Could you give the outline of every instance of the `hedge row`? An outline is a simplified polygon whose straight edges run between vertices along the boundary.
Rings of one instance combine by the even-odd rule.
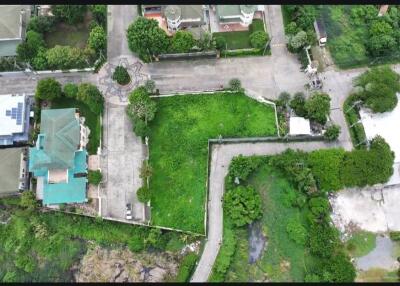
[[[355,123],[360,120],[359,111],[358,107],[351,108],[356,100],[358,100],[357,96],[351,94],[345,101],[343,105],[343,110],[349,129],[350,134],[354,148],[361,149],[366,149],[366,136],[364,128],[362,124],[360,123],[353,125]]]
[[[222,50],[220,54],[220,56],[221,58],[226,56],[227,57],[233,57],[252,56],[262,56],[263,54],[264,49],[241,49],[237,50]],[[265,55],[271,55],[271,51],[272,50],[268,49],[265,51]]]

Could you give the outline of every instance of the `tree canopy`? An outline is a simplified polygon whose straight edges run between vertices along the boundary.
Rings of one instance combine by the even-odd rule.
[[[37,85],[35,96],[40,99],[44,100],[48,100],[50,101],[56,98],[61,97],[62,93],[62,91],[61,84],[53,78],[40,79]]]
[[[268,34],[264,31],[256,31],[252,33],[249,38],[250,39],[250,43],[253,48],[261,49],[264,48],[269,39]]]
[[[327,117],[329,115],[330,111],[330,98],[328,94],[322,93],[315,93],[311,95],[311,97],[306,101],[305,106],[306,111],[307,109],[307,115],[309,118],[314,120],[319,123],[324,124],[326,123]]]
[[[178,30],[175,34],[172,39],[171,46],[171,50],[172,52],[181,53],[186,53],[190,51],[196,43],[195,39],[194,39],[192,34],[190,32],[186,31]]]
[[[96,114],[100,114],[103,112],[104,104],[104,99],[101,93],[95,85],[88,83],[81,83],[78,88],[77,99],[80,100],[88,105],[91,111]]]
[[[52,5],[52,12],[56,18],[69,24],[72,25],[83,21],[84,16],[87,10],[87,5]]]
[[[140,86],[133,91],[129,96],[129,103],[127,109],[128,115],[135,116],[144,121],[146,124],[154,118],[157,108],[156,104],[149,96],[148,92],[144,86]]]

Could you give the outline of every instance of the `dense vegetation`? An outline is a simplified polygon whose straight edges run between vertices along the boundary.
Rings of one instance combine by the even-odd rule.
[[[0,233],[2,240],[0,247],[0,281],[7,282],[71,282],[72,278],[71,266],[77,262],[86,251],[89,240],[98,243],[104,247],[120,247],[127,246],[132,251],[136,252],[151,249],[155,251],[177,251],[187,242],[193,241],[194,237],[177,233],[137,226],[123,224],[85,217],[69,215],[56,212],[40,212],[35,210],[33,204],[37,202],[34,197],[26,196],[24,205],[18,198],[0,200],[0,212],[5,213],[12,219],[6,224],[0,224]]]
[[[89,183],[97,186],[98,185],[99,185],[102,179],[102,174],[100,170],[92,171],[94,170],[89,170],[88,173],[88,181]]]
[[[257,102],[245,96],[241,91],[237,93],[217,93],[210,95],[184,95],[157,99],[157,112],[154,119],[150,124],[149,138],[150,158],[153,174],[150,180],[152,219],[153,224],[188,230],[200,233],[204,233],[204,214],[205,184],[207,177],[207,143],[209,138],[266,136],[276,134],[273,108]]]
[[[301,92],[297,92],[290,101],[289,105],[295,112],[297,116],[308,118],[317,122],[321,124],[325,124],[330,113],[330,102],[331,100],[328,94],[320,92],[314,92],[307,101],[305,98],[305,94]],[[288,101],[290,97],[290,93],[289,96],[286,100]]]
[[[125,85],[129,83],[131,79],[130,80],[130,76],[126,68],[122,66],[117,66],[114,71],[112,77],[112,79],[121,85]]]
[[[87,67],[93,64],[100,54],[105,55],[106,45],[106,5],[53,5],[52,10],[53,16],[34,16],[30,21],[27,28],[26,40],[17,46],[17,61],[29,63],[34,69],[39,70],[51,69],[53,70],[60,69],[83,68]],[[88,6],[94,18],[90,24],[90,32],[89,37],[83,47],[74,46],[74,43],[60,44],[56,43],[54,46],[48,43],[48,36],[55,33],[62,26],[58,25],[62,23],[68,25],[68,27],[76,25],[84,21],[84,17],[87,11]],[[60,33],[62,38],[70,38],[69,33],[75,33],[70,31]],[[77,32],[76,35],[81,35]]]

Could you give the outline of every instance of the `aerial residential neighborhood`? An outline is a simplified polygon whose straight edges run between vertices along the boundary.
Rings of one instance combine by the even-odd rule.
[[[42,282],[140,282],[222,283],[229,282],[313,282],[332,283],[355,282],[400,282],[400,139],[397,125],[400,119],[400,4],[315,5],[189,4],[172,2],[168,4],[145,3],[68,5],[0,5],[0,238],[0,282]]]

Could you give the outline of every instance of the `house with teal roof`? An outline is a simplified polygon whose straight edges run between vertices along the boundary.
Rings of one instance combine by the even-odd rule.
[[[44,206],[68,203],[82,203],[87,202],[86,192],[88,183],[87,176],[87,160],[88,154],[86,150],[86,145],[88,141],[89,130],[84,124],[84,118],[79,116],[78,110],[74,108],[69,108],[65,109],[50,109],[41,111],[41,120],[40,131],[35,146],[29,149],[29,170],[37,180],[37,198],[42,200]]]

